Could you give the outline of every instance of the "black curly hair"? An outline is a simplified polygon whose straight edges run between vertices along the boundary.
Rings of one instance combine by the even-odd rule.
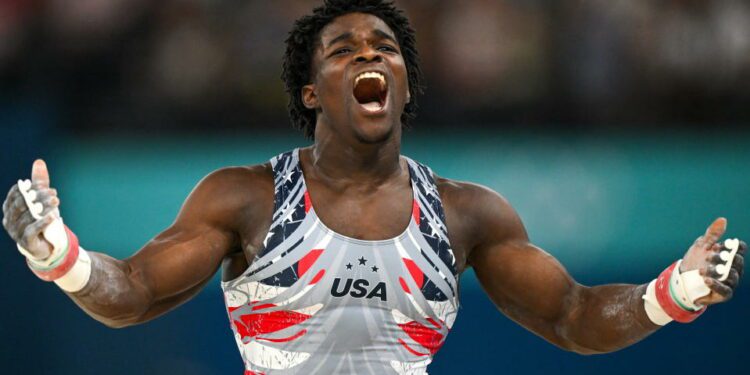
[[[316,112],[305,107],[302,100],[302,88],[311,82],[312,74],[311,70],[314,51],[319,44],[320,31],[336,18],[343,15],[356,12],[371,14],[383,20],[395,34],[406,66],[411,100],[406,105],[401,118],[402,126],[408,126],[411,119],[415,117],[417,109],[417,96],[422,93],[422,76],[416,44],[415,32],[404,13],[390,1],[378,0],[325,0],[323,5],[314,9],[311,15],[304,16],[296,21],[286,40],[286,50],[283,61],[282,79],[289,97],[287,108],[294,127],[303,131],[308,138],[314,139],[316,123]]]

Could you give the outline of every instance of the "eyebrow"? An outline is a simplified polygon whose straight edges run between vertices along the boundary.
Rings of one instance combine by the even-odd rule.
[[[344,33],[331,40],[326,47],[327,48],[329,48],[336,43],[341,41],[344,40],[350,39],[352,37],[352,33],[348,32],[347,32],[345,33]]]
[[[346,32],[334,38],[327,44],[326,48],[330,48],[330,47],[338,42],[352,38],[353,34],[350,32]],[[382,39],[386,39],[391,41],[394,43],[398,44],[394,37],[384,31],[380,29],[374,29],[373,33],[377,36]]]
[[[398,42],[394,39],[395,38],[386,32],[380,29],[376,29],[375,28],[374,33],[382,39],[386,39],[389,40],[398,45]]]

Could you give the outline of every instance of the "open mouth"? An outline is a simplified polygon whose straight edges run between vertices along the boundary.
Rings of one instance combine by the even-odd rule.
[[[368,112],[380,112],[386,105],[388,91],[387,82],[383,74],[376,72],[366,72],[359,75],[355,78],[354,90],[353,94],[358,103]]]

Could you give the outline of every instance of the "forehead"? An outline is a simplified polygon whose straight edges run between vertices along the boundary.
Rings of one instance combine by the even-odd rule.
[[[320,34],[320,40],[325,46],[332,40],[343,34],[348,33],[355,37],[362,36],[371,35],[374,30],[379,30],[384,32],[396,40],[396,35],[386,23],[381,19],[371,14],[359,13],[350,13],[336,18],[323,28]]]

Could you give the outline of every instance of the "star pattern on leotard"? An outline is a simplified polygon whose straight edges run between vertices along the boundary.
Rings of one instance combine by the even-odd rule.
[[[379,268],[377,266],[373,266],[371,267],[372,271],[373,272],[377,272]]]
[[[266,236],[263,242],[263,246],[266,247],[267,247],[268,241],[273,237],[275,233],[271,230],[270,229]]]
[[[351,263],[349,263],[346,265],[346,269],[348,270],[351,270],[353,266]]]
[[[358,259],[359,265],[366,265],[367,260],[363,257],[362,257]]]

